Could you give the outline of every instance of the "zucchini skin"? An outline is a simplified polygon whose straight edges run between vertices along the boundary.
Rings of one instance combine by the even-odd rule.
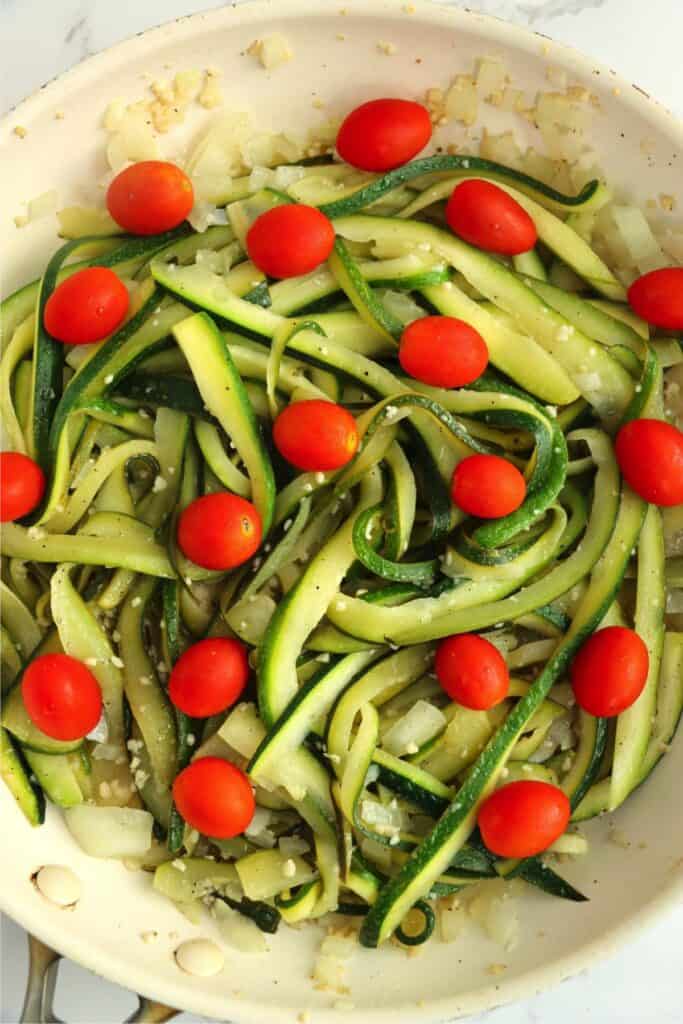
[[[567,633],[539,676],[520,700],[470,769],[455,798],[431,832],[395,877],[385,885],[363,924],[360,935],[361,944],[372,947],[387,939],[413,902],[427,892],[464,842],[474,827],[478,805],[492,789],[498,774],[524,727],[546,697],[554,684],[566,670],[575,653],[600,622],[611,603],[623,577],[633,544],[637,541],[645,517],[646,505],[630,491],[624,490],[614,530],[601,559],[594,570],[591,584]]]
[[[321,211],[331,218],[345,216],[358,212],[378,200],[388,192],[420,176],[440,172],[461,172],[463,176],[479,176],[502,180],[515,185],[523,191],[542,200],[546,200],[564,210],[585,209],[588,203],[597,198],[601,190],[601,184],[596,180],[589,182],[577,196],[571,197],[561,193],[530,176],[484,158],[453,155],[437,155],[416,160],[388,173],[346,198],[320,206]]]
[[[45,797],[41,788],[35,783],[31,781],[31,774],[18,745],[14,743],[10,735],[5,728],[0,728],[0,775],[9,789],[29,824],[35,827],[43,824],[45,817]]]
[[[48,263],[37,290],[34,354],[32,418],[32,453],[45,472],[49,471],[54,453],[52,443],[54,422],[63,391],[62,378],[65,346],[51,337],[44,327],[44,314],[47,301],[65,275],[63,266],[68,257],[80,249],[103,240],[95,236],[70,240],[57,251]],[[103,266],[113,269],[140,258],[147,258],[172,242],[188,234],[189,228],[185,226],[149,239],[124,240],[111,252],[105,252],[102,256],[85,261],[84,266]]]

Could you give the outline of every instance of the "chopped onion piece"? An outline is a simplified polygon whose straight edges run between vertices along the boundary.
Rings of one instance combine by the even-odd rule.
[[[375,827],[380,834],[393,834],[399,832],[402,824],[402,814],[398,806],[385,805],[374,799],[365,798],[361,801],[360,810],[361,816],[366,823]]]
[[[468,126],[473,125],[477,119],[478,113],[478,96],[474,79],[470,76],[458,75],[448,91],[445,98],[446,117],[450,120],[456,120]]]
[[[406,293],[389,290],[378,290],[378,296],[388,311],[394,315],[404,326],[416,320],[427,316],[425,310],[412,300]]]
[[[86,739],[97,742],[106,742],[108,735],[108,726],[104,714],[102,714],[96,726],[87,734]]]
[[[496,58],[484,58],[479,61],[476,80],[476,88],[481,99],[486,100],[504,89],[507,79],[507,71],[503,62]]]
[[[509,883],[497,880],[480,884],[477,888],[477,893],[468,905],[469,914],[482,928],[489,937],[507,950],[514,949],[519,940],[519,921],[515,904],[506,887]]]
[[[154,819],[148,811],[137,809],[111,806],[103,807],[84,804],[65,809],[64,817],[70,832],[84,851],[91,856],[102,858],[115,858],[140,857],[149,851],[152,843],[152,830]]]
[[[219,730],[218,735],[226,743],[244,757],[251,758],[265,735],[265,728],[258,715],[255,705],[250,703],[241,703],[235,707]]]
[[[446,724],[446,719],[442,712],[427,701],[418,700],[409,711],[392,726],[383,738],[383,745],[385,749],[396,756],[401,756],[411,751],[415,753],[421,747],[445,728]]]
[[[204,232],[208,227],[216,225],[224,225],[228,223],[225,211],[202,199],[197,199],[187,219],[190,224],[197,232]]]

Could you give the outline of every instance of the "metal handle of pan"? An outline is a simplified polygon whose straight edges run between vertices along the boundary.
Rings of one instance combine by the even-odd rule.
[[[29,971],[23,1008],[20,1019],[20,1024],[64,1024],[61,1020],[54,1015],[53,1007],[59,964],[62,956],[33,936],[29,935]],[[142,996],[138,996],[139,1004],[137,1010],[122,1024],[160,1024],[177,1015],[178,1011]]]

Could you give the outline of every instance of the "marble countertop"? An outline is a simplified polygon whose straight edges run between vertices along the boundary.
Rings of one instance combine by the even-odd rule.
[[[680,59],[683,6],[680,0],[450,0],[458,5],[517,20],[594,56],[638,84],[683,117],[683,66]],[[678,907],[618,956],[529,1001],[496,1010],[486,1016],[487,1024],[600,1024],[680,1024],[683,1011],[683,975],[680,968],[683,945],[683,908]],[[0,31],[3,79],[0,107],[8,109],[41,84],[88,55],[157,23],[221,4],[220,0],[138,0],[134,3],[113,3],[109,0],[0,0]],[[68,962],[62,966],[56,1002],[56,1015],[70,1022],[110,1024],[123,1020],[133,1009],[133,996]],[[27,952],[23,933],[14,923],[3,918],[1,936],[0,1021],[9,1023],[18,1021],[27,967]],[[179,1024],[198,1024],[198,1018],[185,1014],[177,1018]],[[480,1024],[484,1017],[472,1018],[468,1024]]]

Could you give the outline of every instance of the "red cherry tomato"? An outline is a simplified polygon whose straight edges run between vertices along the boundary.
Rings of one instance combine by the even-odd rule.
[[[254,795],[248,778],[240,769],[230,762],[216,757],[205,757],[194,761],[177,776],[173,785],[173,799],[180,814],[189,825],[205,836],[222,839],[234,837],[243,833],[252,820],[255,809]]]
[[[619,430],[615,444],[616,455],[621,471],[629,486],[648,502],[662,506],[672,506],[683,504],[683,433],[675,427],[661,420],[643,418],[630,421]]]
[[[635,313],[651,324],[669,330],[683,330],[683,267],[672,267],[652,271],[638,278],[631,286],[628,292],[628,299]]]
[[[44,312],[44,327],[51,336],[64,343],[74,345],[87,344],[99,341],[114,331],[124,321],[129,305],[129,294],[124,284],[110,268],[92,267],[78,271],[58,285],[47,301]]]
[[[311,272],[328,258],[334,246],[334,229],[329,219],[316,208],[300,204],[286,204],[272,208],[259,216],[250,227],[246,239],[248,254],[255,265],[271,278],[288,278]]]
[[[100,718],[102,707],[101,690],[96,678],[82,662],[65,654],[55,653],[40,656],[34,659],[25,670],[21,684],[23,700],[29,717],[39,730],[54,739],[64,741],[81,739],[94,729]]]
[[[113,219],[128,232],[139,235],[153,235],[173,229],[183,222],[190,212],[194,203],[193,185],[187,175],[174,163],[152,160],[135,163],[123,170],[114,178],[109,186],[106,199],[109,212]]]
[[[548,848],[566,830],[571,812],[569,800],[562,790],[555,786],[541,781],[523,780],[506,785],[495,791],[481,806],[478,816],[478,823],[484,843],[489,850],[500,857],[519,858],[534,856]]]
[[[278,415],[273,428],[273,438],[276,446],[285,459],[300,469],[307,471],[332,471],[346,465],[356,453],[359,441],[357,426],[354,417],[342,406],[323,400],[306,400],[291,404]]]
[[[386,172],[406,163],[418,154],[428,143],[432,134],[432,126],[429,114],[425,107],[418,103],[402,99],[385,98],[369,101],[355,108],[343,121],[337,137],[337,150],[342,159],[358,169],[376,172]]]
[[[253,556],[262,541],[262,525],[258,511],[250,502],[239,496],[227,493],[216,493],[201,497],[190,503],[181,514],[177,530],[177,541],[184,554],[192,561],[204,568],[215,570],[228,570],[242,564]]]
[[[477,454],[464,459],[456,466],[451,483],[451,497],[454,504],[470,515],[486,519],[492,519],[504,516],[514,511],[523,503],[526,493],[526,484],[523,476],[515,466],[504,458],[495,455]]]
[[[447,205],[446,214],[447,222],[454,233],[475,247],[491,252],[507,255],[516,255],[532,249],[537,243],[537,232],[533,220],[517,201],[497,185],[484,180],[470,179],[456,185]]]
[[[45,491],[45,478],[42,470],[38,464],[24,454],[9,451],[0,453],[0,522],[9,522],[25,516],[39,505]]]
[[[203,640],[189,647],[177,661],[170,675],[168,690],[170,699],[176,707],[191,717],[200,718],[208,717],[223,711],[235,704],[244,689],[249,673],[246,647],[237,639],[216,637]]]
[[[475,710],[486,710],[500,703],[507,695],[509,687],[509,674],[505,661],[496,647],[486,639],[474,634],[449,636],[440,642],[436,654],[435,669],[440,685],[453,700],[468,708]]]
[[[570,676],[577,703],[588,713],[598,717],[611,717],[617,715],[635,703],[645,687],[649,666],[649,657],[646,645],[637,633],[625,627],[611,626],[597,631],[584,643],[571,664]]]
[[[484,371],[488,362],[488,349],[484,340],[478,332],[464,321],[448,316],[428,316],[414,321],[406,327],[400,340],[399,360],[402,367],[410,376],[432,386],[450,388],[460,387],[476,380]]]

